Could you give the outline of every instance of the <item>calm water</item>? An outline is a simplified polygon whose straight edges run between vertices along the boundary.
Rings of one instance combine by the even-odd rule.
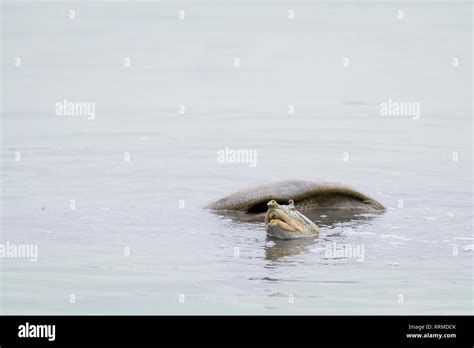
[[[29,313],[160,313],[473,314],[472,108],[471,4],[467,3],[372,3],[275,2],[234,2],[88,3],[16,3],[5,1],[2,10],[3,75],[2,152],[2,243],[38,245],[38,262],[23,258],[1,258],[1,313]],[[322,215],[318,222],[322,231],[320,239],[277,241],[266,237],[263,223],[240,223],[202,209],[206,203],[254,183],[283,179],[342,181],[380,200],[388,208],[386,214],[328,223]],[[227,148],[257,150],[257,166],[217,162],[217,151]],[[380,104],[387,101],[420,103],[420,117],[380,116]],[[95,118],[56,115],[55,104],[63,101],[95,103]],[[335,245],[364,247],[364,258],[330,258],[326,251]],[[124,67],[125,58],[130,57],[130,67]],[[17,56],[22,65],[14,67]],[[177,18],[184,9],[184,20]],[[291,9],[295,19],[287,18]]]

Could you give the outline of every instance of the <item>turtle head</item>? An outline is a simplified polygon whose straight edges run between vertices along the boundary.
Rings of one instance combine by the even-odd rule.
[[[293,200],[290,200],[288,205],[280,205],[274,200],[270,200],[267,204],[268,209],[265,218],[265,223],[267,232],[270,236],[282,239],[292,239],[319,233],[319,230],[315,224],[295,209]]]

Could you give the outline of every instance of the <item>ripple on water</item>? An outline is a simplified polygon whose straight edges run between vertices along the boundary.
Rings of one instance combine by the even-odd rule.
[[[381,238],[390,238],[397,239],[405,241],[412,241],[412,239],[404,237],[404,236],[397,235],[391,234],[381,234]]]

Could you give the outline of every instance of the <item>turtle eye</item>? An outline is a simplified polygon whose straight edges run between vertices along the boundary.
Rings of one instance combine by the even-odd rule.
[[[295,209],[294,202],[294,201],[295,200],[291,199],[289,201],[289,209],[295,210],[293,209]]]

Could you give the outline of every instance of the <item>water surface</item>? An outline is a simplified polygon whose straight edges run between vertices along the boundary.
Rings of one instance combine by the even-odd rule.
[[[1,312],[7,314],[40,313],[44,314],[111,313],[162,314],[187,313],[410,314],[472,314],[473,231],[472,226],[472,63],[471,4],[449,3],[292,2],[268,1],[246,2],[73,3],[3,2],[2,92],[2,243],[38,244],[39,260],[1,258]],[[388,208],[385,214],[333,221],[324,211],[318,219],[322,235],[316,239],[280,241],[267,238],[263,223],[238,222],[202,209],[205,204],[250,184],[283,179],[342,181],[376,198]],[[380,116],[380,104],[389,100],[421,103],[420,118]],[[64,100],[96,103],[95,118],[55,115],[55,104]],[[218,163],[216,153],[224,148],[257,150],[257,165]],[[364,246],[364,259],[327,257],[332,246]],[[295,20],[288,19],[288,10],[295,10]],[[21,67],[14,67],[15,57],[21,57]],[[130,57],[130,67],[124,67],[124,58]],[[185,10],[184,20],[179,20],[179,10]],[[70,20],[70,10],[76,11],[76,19]],[[457,57],[460,65],[453,67],[453,57]],[[402,8],[404,19],[397,18]]]

